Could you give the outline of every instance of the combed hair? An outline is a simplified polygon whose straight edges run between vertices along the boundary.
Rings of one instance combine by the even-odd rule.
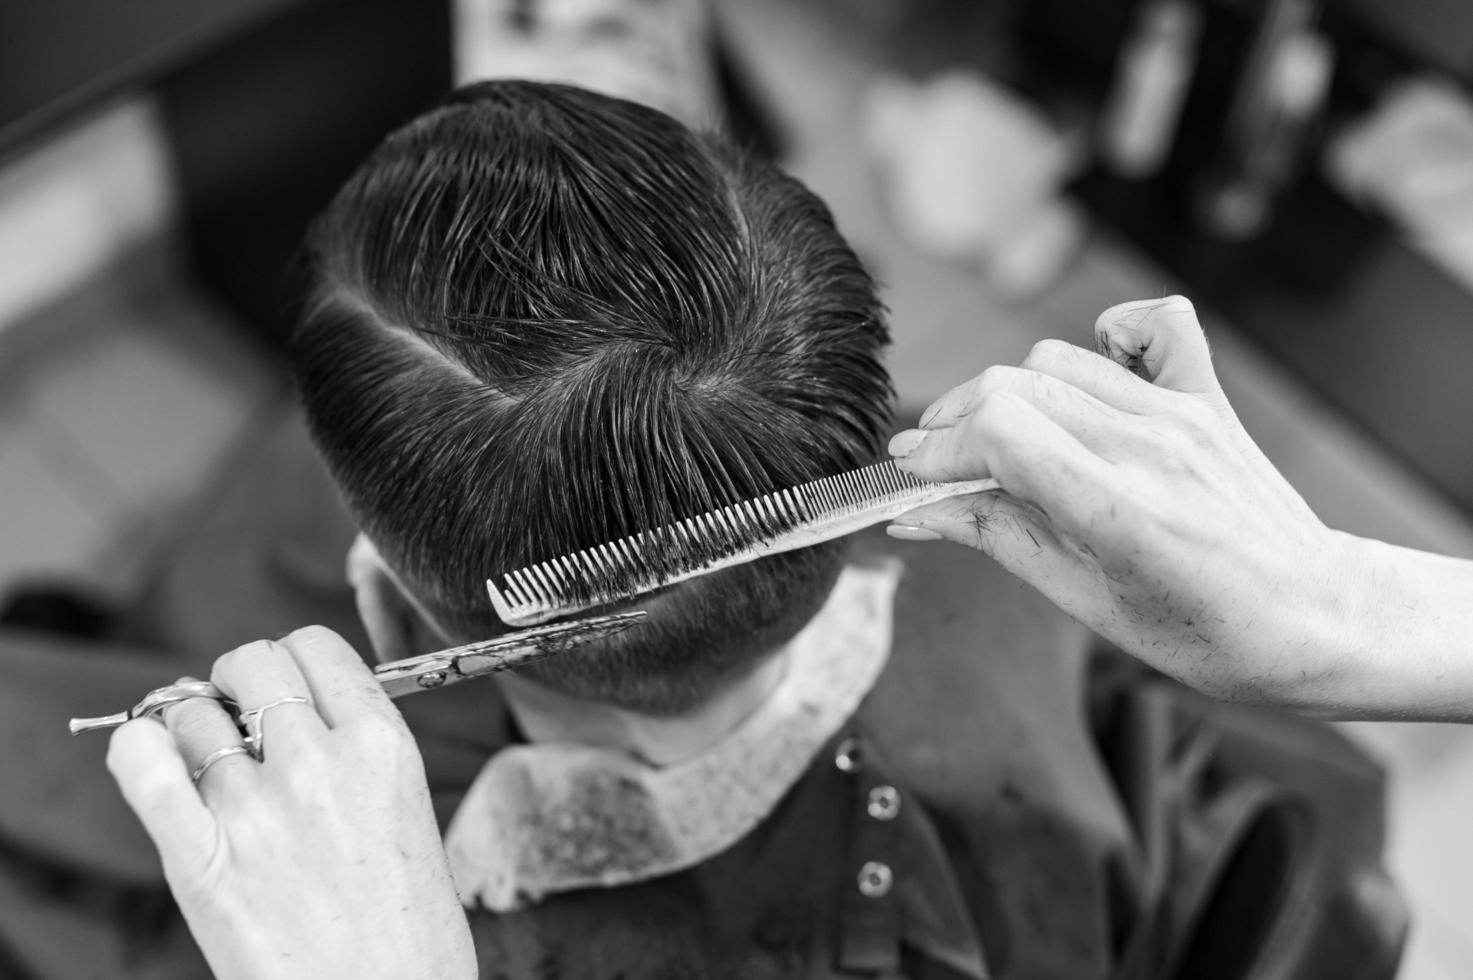
[[[315,288],[288,354],[315,440],[357,520],[406,587],[446,627],[470,639],[502,631],[484,590],[488,577],[875,460],[893,397],[879,354],[888,337],[874,286],[820,201],[795,181],[711,135],[694,134],[660,112],[579,89],[526,82],[487,82],[465,88],[384,140],[338,194],[309,234]],[[650,622],[611,641],[529,670],[538,680],[577,695],[656,713],[685,711],[795,632],[821,604],[843,559],[840,547],[826,546],[769,558],[677,586],[658,601]]]

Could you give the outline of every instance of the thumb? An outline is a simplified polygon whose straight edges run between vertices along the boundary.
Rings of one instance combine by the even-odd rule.
[[[1265,473],[1273,492],[1292,506],[1308,509],[1243,427],[1215,374],[1206,337],[1191,302],[1180,295],[1158,300],[1134,301],[1109,308],[1097,318],[1095,332],[1097,351],[1143,376],[1158,387],[1191,395],[1207,404],[1227,427],[1228,435],[1241,452]]]
[[[1134,371],[1160,387],[1197,395],[1221,397],[1221,388],[1212,365],[1207,341],[1191,302],[1180,295],[1163,299],[1129,302],[1109,308],[1098,317],[1095,327],[1096,347],[1099,353]]]

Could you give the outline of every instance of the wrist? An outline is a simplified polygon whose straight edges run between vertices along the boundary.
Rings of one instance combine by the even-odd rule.
[[[1325,650],[1336,668],[1327,675],[1323,696],[1312,710],[1335,718],[1473,721],[1473,590],[1473,564],[1334,531],[1340,540],[1344,593],[1337,627]]]
[[[1363,717],[1384,694],[1384,676],[1392,630],[1383,607],[1390,581],[1396,578],[1395,569],[1387,566],[1386,557],[1379,549],[1380,542],[1327,528],[1329,573],[1323,577],[1318,609],[1322,628],[1310,648],[1324,668],[1315,679],[1315,691],[1305,691],[1304,709],[1313,714],[1340,719]]]
[[[1259,595],[1264,606],[1255,618],[1259,625],[1244,638],[1255,650],[1263,671],[1260,679],[1264,701],[1287,710],[1327,718],[1359,717],[1365,701],[1376,692],[1374,654],[1382,628],[1370,612],[1378,576],[1376,557],[1367,546],[1377,543],[1322,527],[1314,536],[1300,539],[1292,549],[1280,549],[1275,556],[1276,572],[1263,576],[1267,589]]]

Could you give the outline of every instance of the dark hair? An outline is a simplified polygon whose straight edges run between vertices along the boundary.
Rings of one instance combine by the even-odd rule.
[[[472,639],[502,631],[483,587],[491,576],[874,460],[889,417],[891,389],[878,355],[888,337],[873,283],[837,232],[826,207],[800,184],[712,136],[694,134],[658,111],[567,86],[490,81],[468,87],[384,140],[341,190],[309,235],[316,288],[288,353],[315,439],[357,520],[402,581],[442,624]],[[843,558],[837,545],[772,557],[679,585],[638,630],[528,671],[561,690],[650,712],[682,712],[798,630],[825,598]]]

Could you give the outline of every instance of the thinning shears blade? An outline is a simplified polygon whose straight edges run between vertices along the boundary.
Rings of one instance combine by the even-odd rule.
[[[648,613],[636,610],[541,626],[482,641],[375,666],[374,674],[390,698],[446,686],[466,679],[513,668],[545,659],[591,641],[612,636],[642,621]],[[167,706],[189,698],[208,697],[233,706],[233,702],[208,681],[188,681],[156,689],[126,711],[100,717],[71,719],[69,726],[72,735],[120,726],[128,721],[157,714]]]
[[[436,688],[465,679],[510,669],[552,657],[589,641],[609,637],[631,627],[647,616],[645,611],[630,611],[553,624],[512,633],[495,638],[382,665],[374,669],[375,675],[390,697]]]

